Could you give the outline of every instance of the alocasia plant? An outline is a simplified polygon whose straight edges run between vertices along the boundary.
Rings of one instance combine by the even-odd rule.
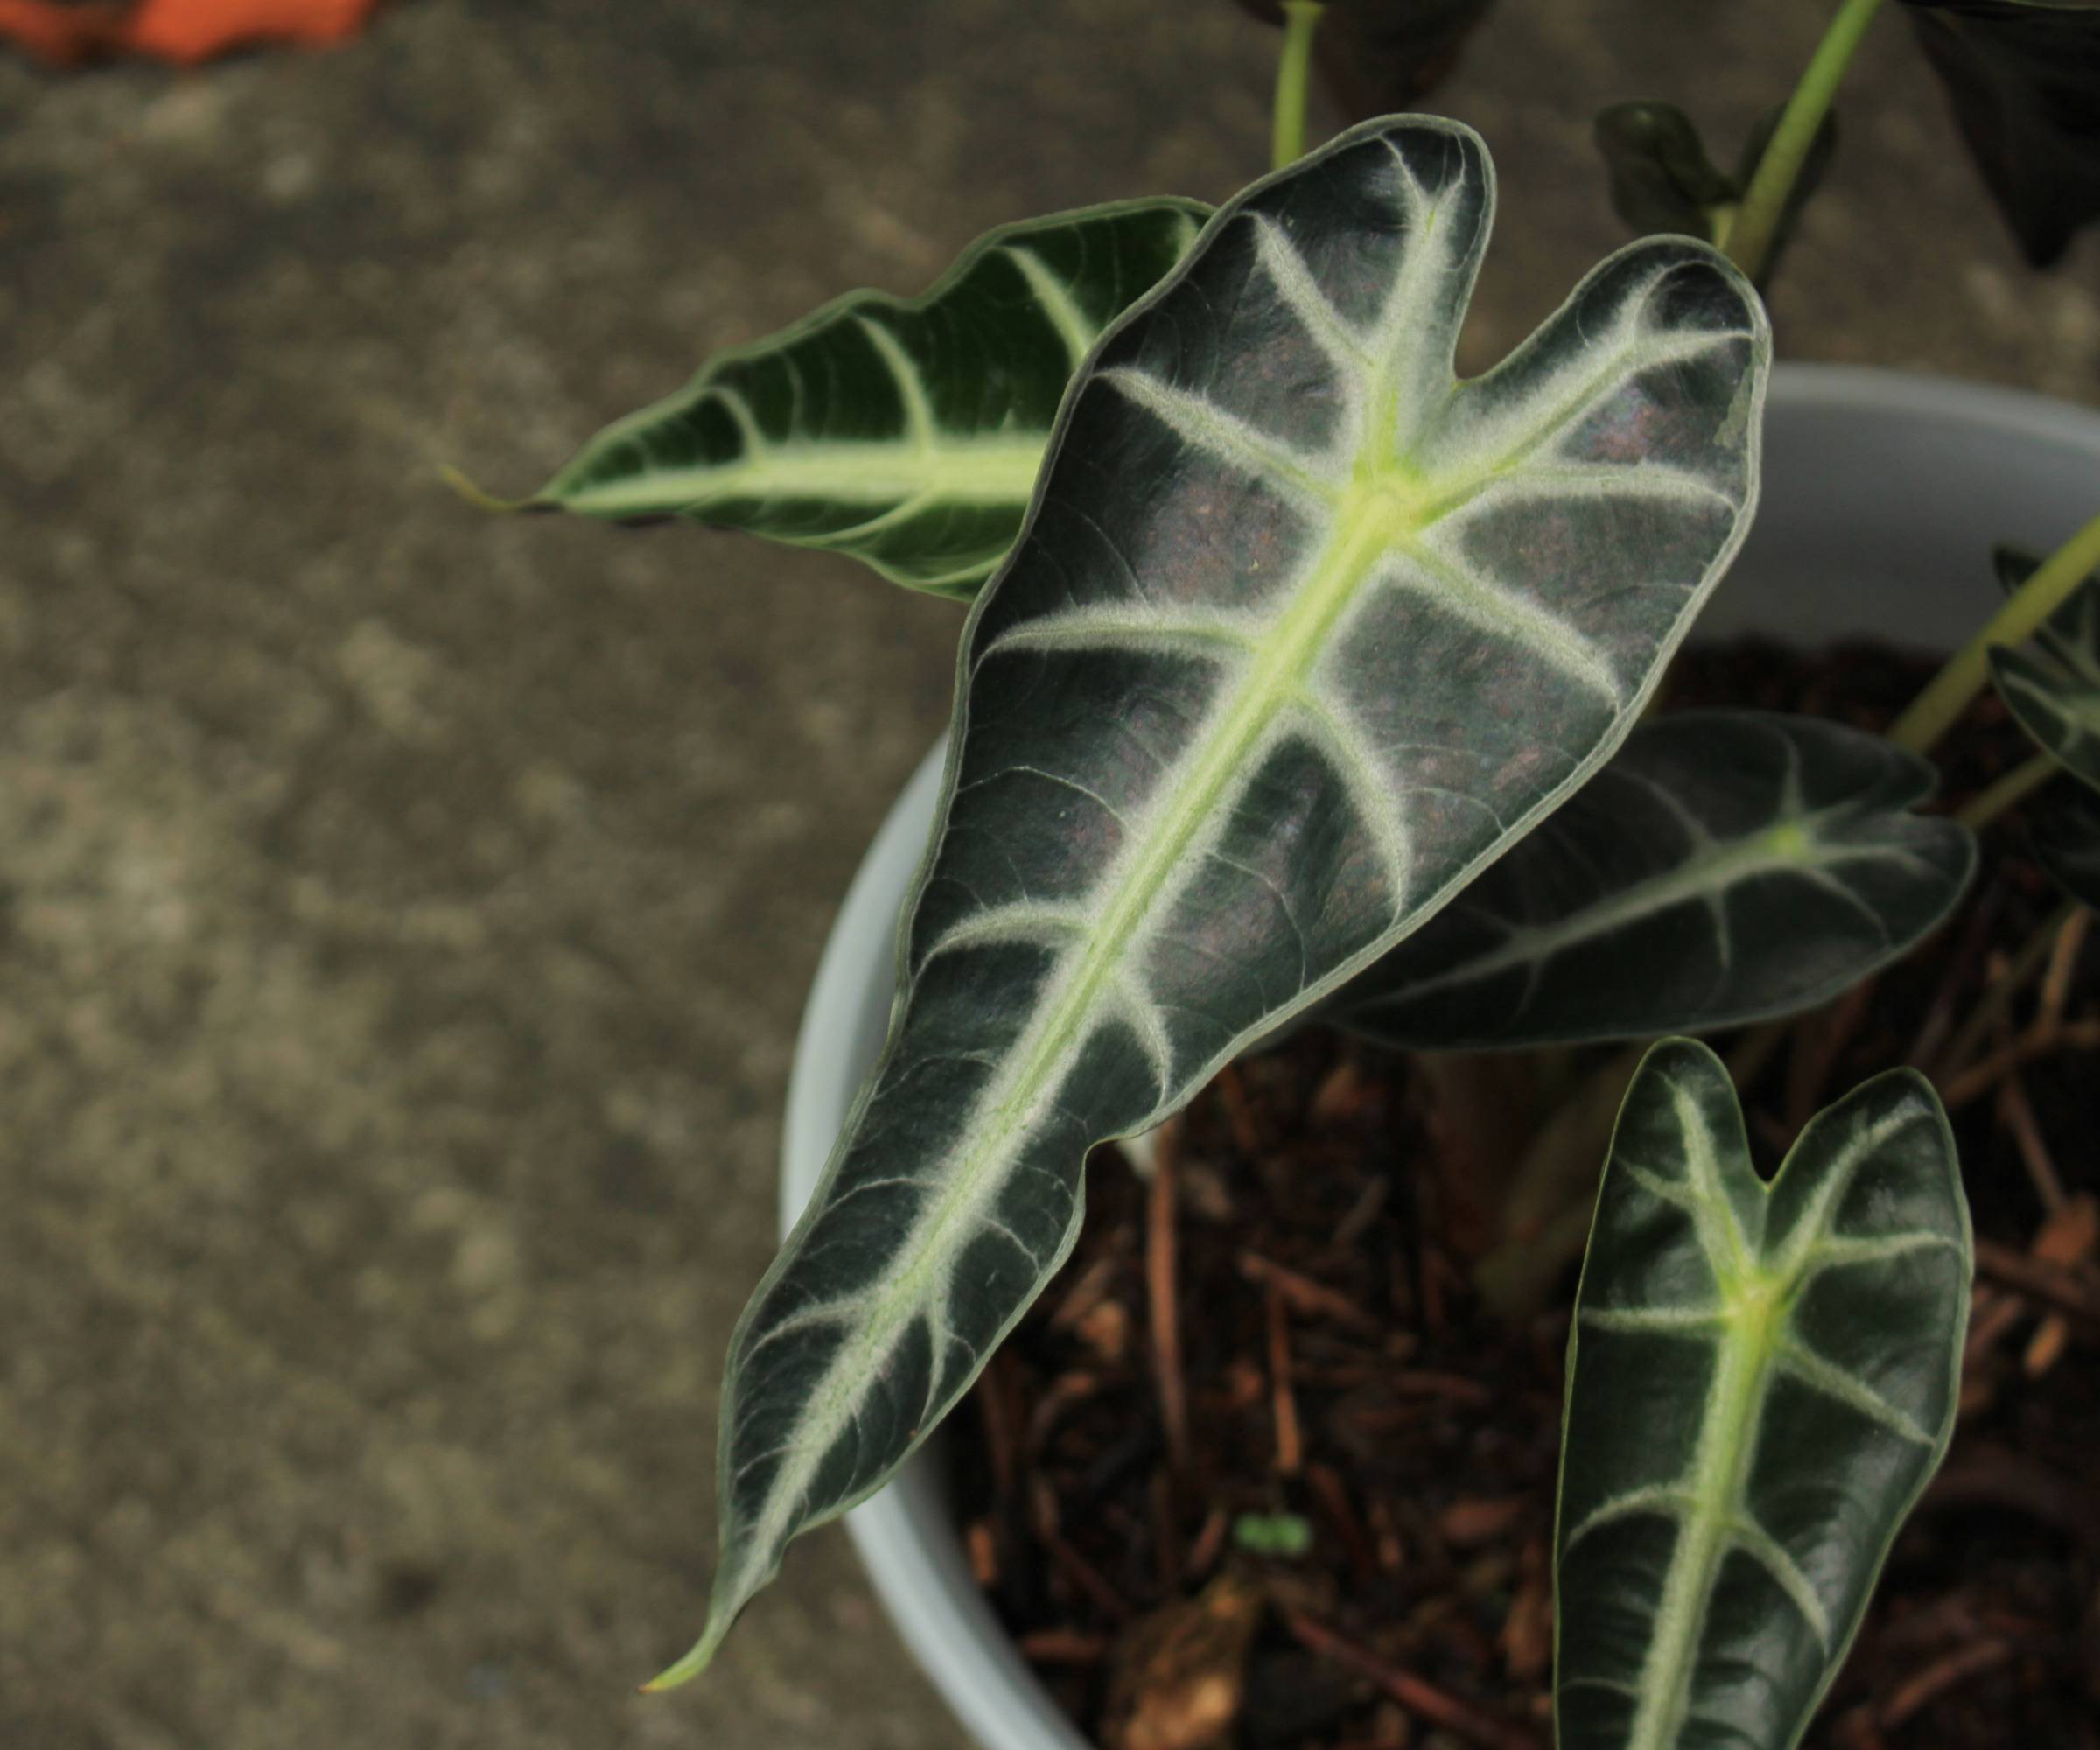
[[[718,1563],[705,1633],[657,1687],[704,1667],[794,1537],[878,1489],[943,1418],[1071,1248],[1090,1148],[1158,1124],[1240,1049],[1312,1018],[1411,1049],[1512,1048],[1733,1027],[1796,1013],[1852,987],[1934,932],[1970,883],[1978,829],[2062,768],[2100,784],[2100,519],[2045,563],[2000,556],[2010,598],[1880,739],[1830,724],[1725,710],[1640,723],[1668,662],[1744,536],[1754,502],[1769,331],[1755,292],[1828,158],[1833,95],[1881,0],[1843,0],[1802,82],[1724,176],[1671,105],[1619,105],[1600,124],[1619,207],[1648,237],[1596,268],[1542,329],[1484,376],[1459,379],[1453,353],[1494,217],[1494,174],[1482,142],[1454,122],[1383,116],[1299,159],[1319,4],[1241,1],[1285,28],[1273,173],[1223,205],[1138,200],[1010,226],[978,240],[922,298],[853,293],[774,337],[712,360],[683,391],[593,438],[529,504],[621,521],[679,518],[842,552],[907,587],[969,603],[942,791],[928,853],[902,920],[892,1024],[813,1201],[738,1323],[723,1387]],[[1808,1126],[1768,1186],[1753,1170],[1728,1073],[1704,1047],[1676,1039],[1648,1053],[1620,1107],[1574,1316],[1560,1507],[1558,1721],[1565,1750],[1788,1750],[1837,1669],[1893,1535],[1947,1444],[1966,1306],[1970,1245],[1949,1130],[1928,1084],[1908,1072],[1872,1080]],[[2047,259],[2092,214],[2100,0],[1902,0],[1952,91],[1965,132],[2031,254]],[[1438,76],[1487,0],[1340,0],[1316,44],[1345,101],[1390,106]],[[1911,813],[1935,788],[1926,754],[1990,676],[2045,750],[1948,819]],[[2085,800],[2045,816],[2036,852],[2073,895],[2100,900],[2100,813]],[[1563,1106],[1571,1135],[1617,1105],[1622,1067]],[[1582,1220],[1581,1206],[1530,1211],[1541,1233]]]
[[[1413,119],[1368,124],[1227,203],[1178,270],[1103,334],[1068,394],[1018,546],[966,626],[945,791],[905,936],[902,985],[888,1045],[812,1204],[738,1325],[725,1379],[719,1483],[722,1550],[708,1633],[672,1676],[699,1669],[791,1538],[877,1488],[952,1405],[1072,1244],[1088,1148],[1156,1124],[1244,1044],[1312,1004],[1418,926],[1609,757],[1747,527],[1769,337],[1755,296],[1712,250],[1672,239],[1633,245],[1597,269],[1540,332],[1486,377],[1458,381],[1452,353],[1493,217],[1493,172],[1478,136],[1455,123]]]
[[[1680,1040],[1654,1048],[1629,1088],[1614,1139],[1572,1332],[1558,1526],[1557,1717],[1561,1750],[1656,1750],[1698,1745],[1794,1746],[1843,1658],[1896,1530],[1942,1457],[1953,1426],[1971,1263],[1968,1218],[1948,1124],[1928,1082],[1900,1070],[1867,1083],[1810,1124],[1768,1186],[1754,1172],[1728,1069],[1705,1048]]]

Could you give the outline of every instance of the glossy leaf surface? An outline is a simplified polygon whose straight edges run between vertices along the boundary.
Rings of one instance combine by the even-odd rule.
[[[2024,645],[1993,647],[1990,652],[1991,672],[1997,690],[2023,728],[2048,753],[2085,783],[2100,789],[2100,577],[2082,583]]]
[[[1600,774],[1433,920],[1334,995],[1325,1018],[1381,1042],[1413,1049],[1508,1047],[1712,1030],[1798,1012],[1828,1000],[1911,948],[1956,904],[1974,869],[1975,843],[1960,824],[1907,812],[1934,789],[1934,767],[1879,738],[1816,719],[1752,711],[1678,713],[1644,724]]]
[[[1945,88],[1956,123],[2029,262],[2039,268],[2055,264],[2077,231],[2100,215],[2100,0],[1905,0],[1917,38]]]
[[[1969,1226],[1950,1128],[1930,1085],[1912,1071],[1894,1071],[1867,1082],[1811,1122],[1768,1186],[1755,1173],[1727,1070],[1704,1046],[1671,1040],[1648,1053],[1623,1103],[1598,1206],[1572,1329],[1558,1536],[1556,1706],[1560,1750],[1791,1750],[1850,1646],[1894,1536],[1943,1455],[1954,1421],[1971,1265]]]
[[[1097,207],[1004,228],[977,240],[928,294],[908,301],[869,290],[848,295],[780,333],[713,359],[683,390],[604,430],[564,466],[530,503],[620,522],[680,518],[854,556],[892,581],[931,593],[968,600],[1003,560],[1019,528],[1060,402],[1074,369],[1105,326],[1161,279],[1190,247],[1208,210],[1194,202],[1166,200]]]
[[[1314,58],[1324,83],[1350,122],[1411,108],[1454,68],[1466,39],[1488,13],[1494,0],[1329,0],[1314,36]],[[1237,0],[1242,10],[1274,25],[1284,22],[1279,0]]]
[[[2068,894],[2090,909],[2100,912],[2100,805],[2081,799],[2056,807],[2036,824],[2034,840],[2034,851],[2044,869]]]
[[[1235,1050],[1317,1000],[1424,919],[1594,772],[1621,739],[1747,526],[1769,340],[1754,294],[1717,255],[1686,240],[1635,244],[1599,267],[1530,342],[1484,377],[1457,381],[1452,355],[1491,221],[1492,171],[1478,136],[1458,124],[1405,117],[1354,131],[1230,202],[1178,273],[1103,340],[1068,400],[1023,539],[964,630],[957,714],[931,856],[913,899],[889,1041],[809,1211],[756,1294],[734,1340],[725,1391],[717,1602],[695,1669],[795,1534],[874,1490],[948,1409],[1073,1243],[1088,1148],[1145,1129],[1185,1102]]]

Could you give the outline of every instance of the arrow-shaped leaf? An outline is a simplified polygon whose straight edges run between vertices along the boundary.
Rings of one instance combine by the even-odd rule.
[[[2082,583],[2025,645],[1992,647],[1989,654],[1992,680],[2008,708],[2029,735],[2053,758],[2089,785],[2100,788],[2100,576]],[[1998,556],[2002,578],[2015,577],[2025,556],[2002,549]]]
[[[1879,1076],[1813,1120],[1768,1186],[1755,1173],[1727,1070],[1704,1046],[1672,1040],[1649,1052],[1623,1103],[1600,1200],[1572,1333],[1558,1522],[1557,1712],[1560,1750],[1791,1750],[1851,1643],[1894,1534],[1942,1457],[1953,1425],[1970,1274],[1970,1238],[1950,1130],[1929,1084],[1909,1070]]]
[[[1325,1014],[1334,1024],[1390,1045],[1416,1049],[1494,1048],[1712,1030],[1798,1012],[1826,1001],[1908,949],[1951,911],[1974,871],[1975,843],[1961,825],[1906,812],[1932,793],[1934,767],[1880,738],[1816,719],[1749,711],[1678,713],[1642,725],[1596,777],[1426,926],[1336,993]]]
[[[2100,807],[2082,800],[2055,808],[2038,822],[2034,832],[2034,849],[2044,869],[2068,895],[2088,908],[2100,913]]]
[[[1355,130],[1222,208],[1182,269],[1105,336],[1069,396],[1021,542],[966,627],[946,788],[905,938],[892,1035],[813,1203],[738,1327],[724,1393],[719,1564],[708,1634],[677,1673],[696,1670],[794,1534],[872,1492],[948,1409],[1073,1243],[1088,1147],[1146,1128],[1186,1101],[1236,1049],[1325,994],[1430,915],[1588,777],[1616,746],[1747,527],[1769,337],[1755,295],[1714,252],[1684,239],[1634,244],[1595,270],[1558,315],[1494,372],[1460,382],[1452,355],[1491,221],[1493,174],[1479,136],[1456,123],[1403,117]]]
[[[1003,559],[1018,530],[1060,402],[1074,371],[1105,326],[1156,284],[1188,249],[1209,209],[1190,200],[1160,200],[1099,206],[1000,228],[975,242],[930,292],[908,301],[867,290],[845,296],[780,333],[714,358],[684,389],[605,429],[565,465],[529,504],[624,522],[676,517],[855,556],[892,581],[930,593],[968,600]]]
[[[2076,232],[2100,214],[2100,0],[1906,0],[1915,34],[1946,90],[1953,115],[1974,159],[2031,264],[2046,268],[2058,262]]]

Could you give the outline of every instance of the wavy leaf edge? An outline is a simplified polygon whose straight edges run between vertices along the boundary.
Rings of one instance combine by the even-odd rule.
[[[1012,426],[958,433],[940,428],[926,373],[892,326],[934,315],[997,256],[1009,256],[1068,356],[1060,401],[1103,332],[1039,253],[1046,238],[1133,220],[1176,219],[1179,261],[1184,260],[1214,208],[1192,198],[1163,196],[1110,201],[1002,224],[970,241],[924,292],[905,295],[867,287],[842,292],[781,328],[709,355],[682,386],[600,427],[583,441],[540,489],[522,500],[494,500],[457,477],[454,482],[487,508],[565,513],[631,526],[676,519],[855,558],[890,582],[919,592],[967,603],[997,563],[970,561],[928,576],[922,563],[908,564],[853,546],[946,503],[970,507],[1026,505],[1047,450],[1044,431]],[[952,446],[960,476],[965,458],[988,472],[971,491],[993,496],[922,499],[903,486],[856,506],[872,513],[864,523],[800,534],[696,514],[704,497],[600,487],[589,493],[592,475],[621,444],[641,444],[675,422],[693,417],[710,396],[719,399],[747,449],[736,463],[711,462],[683,468],[725,502],[766,501],[766,494],[729,493],[732,470],[800,446],[816,450],[816,472],[841,465],[821,453],[855,446],[904,455],[914,443]],[[897,397],[901,429],[894,438],[774,438],[741,390],[720,381],[740,368],[784,359],[847,323],[865,334]],[[779,503],[823,503],[825,494],[805,485],[798,491],[774,490]]]
[[[1246,1045],[1338,987],[1462,890],[1467,881],[1590,777],[1632,730],[1675,650],[1746,537],[1756,499],[1772,335],[1761,304],[1740,274],[1709,247],[1679,238],[1633,242],[1597,263],[1532,336],[1481,375],[1452,381],[1452,388],[1480,392],[1522,382],[1541,338],[1572,322],[1587,298],[1628,294],[1619,280],[1644,259],[1656,264],[1643,298],[1670,276],[1696,266],[1728,288],[1740,326],[1691,331],[1686,359],[1723,341],[1740,347],[1746,359],[1719,417],[1740,494],[1702,552],[1696,580],[1674,585],[1684,594],[1617,705],[1611,732],[1604,734],[1486,850],[1466,860],[1423,907],[1300,989],[1292,1000],[1206,1054],[1172,1102],[1091,1137],[1095,1144],[1148,1130]],[[1481,208],[1453,304],[1466,309],[1494,210],[1495,176],[1483,142],[1469,126],[1436,117],[1382,117],[1347,131],[1312,155],[1255,182],[1218,209],[1177,267],[1104,331],[1062,403],[1018,538],[999,570],[973,605],[959,652],[957,707],[942,774],[934,828],[910,890],[897,949],[900,980],[883,1054],[857,1096],[841,1138],[808,1209],[754,1292],[732,1340],[732,1374],[724,1381],[718,1474],[733,1475],[734,1389],[753,1326],[820,1220],[830,1211],[837,1179],[902,1041],[899,1022],[914,995],[910,961],[914,932],[944,843],[972,728],[971,674],[986,616],[998,611],[1003,585],[1031,548],[1086,388],[1102,377],[1099,361],[1112,346],[1177,291],[1251,202],[1292,179],[1371,142],[1382,143],[1406,171],[1395,139],[1441,142],[1480,183],[1468,192]],[[705,1667],[741,1607],[776,1573],[788,1538],[847,1511],[874,1493],[928,1434],[1026,1310],[1033,1289],[1007,1312],[956,1390],[911,1432],[908,1442],[878,1475],[799,1515],[778,1543],[764,1538],[757,1565],[724,1559],[718,1567],[714,1606],[699,1642],[648,1687],[681,1684]],[[1054,1271],[1077,1235],[1075,1216],[1054,1255],[1039,1262],[1043,1280]],[[1678,362],[1643,356],[1642,371]],[[774,1341],[785,1326],[774,1323],[757,1342]]]

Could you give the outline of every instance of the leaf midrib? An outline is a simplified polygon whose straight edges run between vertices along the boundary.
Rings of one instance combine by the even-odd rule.
[[[798,1471],[813,1473],[850,1406],[850,1383],[864,1377],[893,1346],[901,1322],[926,1301],[928,1278],[948,1262],[948,1237],[960,1221],[976,1213],[994,1187],[984,1172],[1027,1111],[1046,1095],[1135,934],[1167,889],[1186,849],[1242,760],[1305,684],[1334,626],[1376,564],[1400,538],[1420,530],[1399,499],[1375,480],[1346,494],[1324,550],[1294,600],[1268,634],[1228,712],[1212,733],[1192,776],[1177,785],[1167,819],[1148,836],[1146,849],[1123,882],[1079,962],[1017,1049],[1026,1053],[993,1112],[972,1128],[979,1142],[950,1174],[950,1186],[899,1252],[918,1261],[892,1279],[810,1394],[816,1437],[797,1444],[792,1463]],[[784,1521],[802,1485],[801,1480],[769,1489],[767,1521]],[[763,1522],[752,1541],[752,1548],[770,1547],[778,1525]]]
[[[1559,924],[1513,929],[1496,947],[1449,970],[1409,984],[1396,996],[1410,1002],[1421,995],[1528,965],[1689,901],[1712,898],[1741,883],[1770,873],[1832,867],[1882,855],[1882,847],[1839,844],[1816,838],[1812,830],[1830,817],[1847,818],[1853,810],[1841,809],[1787,818],[1744,838],[1724,841],[1703,850],[1664,874],[1629,885]],[[1806,834],[1805,843],[1795,847],[1786,839],[1790,831]]]
[[[765,497],[875,506],[915,498],[974,506],[1025,505],[1032,493],[1047,442],[1047,430],[1020,438],[1004,434],[974,438],[941,433],[942,441],[915,444],[905,440],[774,445],[761,455],[704,467],[647,472],[614,485],[561,494],[553,500],[585,514],[618,514],[629,511],[660,511],[668,497],[680,500],[679,514],[690,514],[724,500]]]

